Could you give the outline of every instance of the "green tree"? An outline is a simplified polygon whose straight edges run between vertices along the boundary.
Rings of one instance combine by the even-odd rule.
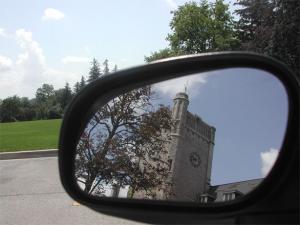
[[[276,16],[272,38],[272,56],[286,63],[297,75],[300,79],[300,0],[290,0],[288,1],[278,0],[276,6],[275,14]]]
[[[108,74],[109,72],[108,59],[104,59],[106,60],[103,62],[104,69],[103,70],[103,74]]]
[[[78,82],[77,81],[74,85],[73,91],[75,95],[76,94],[80,91],[80,83]]]
[[[92,62],[91,63],[92,67],[91,67],[89,72],[88,83],[90,83],[99,78],[101,75],[100,67],[98,61],[94,58]]]
[[[186,3],[178,8],[178,10],[172,12],[173,17],[170,23],[170,27],[173,32],[167,36],[167,39],[170,43],[171,49],[176,52],[190,53],[198,53],[210,51],[230,50],[235,49],[238,43],[234,26],[235,24],[230,12],[227,4],[224,4],[223,0],[218,0],[210,4],[205,1],[201,1],[200,3],[192,2]]]
[[[55,94],[53,85],[47,84],[43,84],[42,87],[38,88],[36,92],[36,101],[39,103],[44,103],[48,101],[53,100],[54,94]]]
[[[152,53],[150,56],[145,57],[145,62],[150,62],[159,59],[187,54],[192,54],[212,51],[233,50],[238,48],[239,42],[235,28],[235,22],[229,10],[229,6],[222,1],[224,0],[216,0],[213,4],[203,0],[198,3],[194,2],[189,2],[180,7],[176,10],[171,12],[173,17],[170,23],[171,33],[167,35],[167,40],[169,43],[169,47]]]
[[[118,68],[116,64],[113,69],[113,72],[117,72]]]
[[[60,104],[58,104],[51,106],[48,110],[47,115],[48,113],[48,119],[57,119],[62,118],[63,110]]]
[[[22,121],[28,121],[32,120],[36,118],[36,113],[34,109],[34,105],[33,102],[26,97],[23,97],[20,99],[21,105],[19,120]]]
[[[79,86],[80,90],[85,87],[86,83],[84,76],[81,77],[80,85]]]
[[[296,0],[282,1],[284,0],[241,0],[237,3],[241,8],[236,11],[240,18],[237,24],[237,28],[239,32],[239,37],[241,41],[241,49],[244,50],[259,52],[276,58],[284,62],[300,77],[300,18],[300,1]]]
[[[275,19],[275,6],[274,1],[266,0],[241,0],[234,4],[242,7],[234,12],[239,15],[240,19],[238,21],[236,25],[238,33],[239,39],[242,42],[240,47],[242,50],[259,52],[260,53],[271,54],[272,35]]]
[[[37,119],[46,119],[48,118],[48,114],[49,108],[55,104],[56,102],[54,87],[51,85],[47,84],[43,84],[42,87],[37,89],[36,94],[36,109]]]
[[[65,109],[72,99],[73,97],[72,91],[68,83],[68,81],[65,85],[65,86],[62,93],[62,97],[61,106],[63,110]]]
[[[145,56],[145,61],[147,62],[151,62],[156,60],[177,56],[182,54],[179,51],[175,52],[175,51],[169,48],[166,48],[155,52],[152,52],[150,56]]]
[[[15,95],[16,96],[10,97],[9,97],[3,100],[0,108],[1,122],[11,122],[18,121],[21,111],[21,101],[19,97]]]

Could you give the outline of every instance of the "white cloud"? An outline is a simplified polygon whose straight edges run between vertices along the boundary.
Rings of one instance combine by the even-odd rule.
[[[81,57],[71,56],[67,56],[62,59],[62,63],[66,64],[71,63],[87,63],[91,61],[92,60],[87,57]]]
[[[44,14],[43,15],[42,20],[60,20],[64,18],[65,17],[64,13],[56,9],[52,8],[48,8],[44,10]]]
[[[272,148],[268,151],[262,152],[260,154],[262,166],[261,169],[262,176],[266,176],[268,174],[276,160],[278,155],[279,150]]]
[[[47,66],[45,57],[43,51],[38,42],[33,39],[32,33],[23,29],[20,29],[15,32],[15,40],[17,44],[20,48],[22,52],[17,56],[16,62],[12,62],[12,60],[8,58],[3,56],[0,58],[1,64],[1,68],[6,68],[6,71],[1,71],[0,80],[0,94],[1,98],[9,96],[16,95],[30,97],[34,97],[35,91],[39,87],[44,83],[48,83],[54,85],[55,88],[63,87],[66,81],[72,84],[81,79],[79,74],[67,72],[57,70],[48,66]]]
[[[32,85],[36,84],[40,84],[44,79],[45,65],[45,58],[42,50],[38,43],[32,39],[32,33],[27,31],[23,29],[16,30],[16,41],[17,43],[23,51],[23,53],[19,54],[16,64],[17,66],[16,68],[18,73],[22,78],[24,83],[32,84]]]
[[[172,10],[176,9],[178,7],[174,0],[164,0],[169,6]]]
[[[7,33],[5,32],[4,28],[0,28],[0,36],[3,37],[7,37]]]
[[[11,69],[12,64],[12,60],[9,58],[5,56],[0,55],[0,71],[5,71]]]
[[[191,98],[197,95],[200,89],[200,86],[206,83],[206,79],[207,75],[206,73],[200,73],[202,74],[197,74],[183,77],[169,80],[159,83],[154,85],[154,89],[165,95],[168,95],[169,97],[173,97],[179,92],[184,92],[186,91],[190,98]]]

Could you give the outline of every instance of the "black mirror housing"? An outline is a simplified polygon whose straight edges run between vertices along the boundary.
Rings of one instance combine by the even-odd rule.
[[[293,73],[279,61],[258,54],[239,52],[221,52],[178,57],[162,60],[142,66],[121,71],[104,76],[84,88],[73,100],[65,113],[60,133],[59,146],[59,168],[62,184],[69,195],[77,201],[99,212],[147,223],[270,223],[299,223],[299,119],[300,111],[299,82]],[[259,187],[241,199],[233,202],[222,202],[215,204],[198,205],[182,202],[147,201],[135,199],[97,198],[87,195],[80,190],[74,178],[74,166],[75,150],[80,133],[85,125],[96,102],[101,105],[112,97],[138,87],[194,73],[210,71],[217,69],[225,69],[233,67],[249,67],[263,70],[272,73],[283,84],[287,93],[289,106],[287,127],[282,147],[278,159],[269,175],[263,181]]]

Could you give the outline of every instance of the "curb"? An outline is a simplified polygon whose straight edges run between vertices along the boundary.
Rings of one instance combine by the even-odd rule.
[[[26,151],[12,152],[8,152],[0,153],[0,160],[18,159],[31,158],[49,157],[57,157],[58,155],[58,150],[56,149],[45,149],[47,150],[42,150]]]

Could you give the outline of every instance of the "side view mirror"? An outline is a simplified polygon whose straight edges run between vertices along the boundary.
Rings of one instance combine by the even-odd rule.
[[[69,195],[79,202],[99,212],[148,223],[253,223],[297,221],[299,209],[299,83],[292,73],[281,63],[273,59],[255,54],[235,52],[233,53],[212,53],[171,58],[104,76],[89,85],[79,93],[69,105],[62,124],[59,145],[59,168],[62,184]]]

